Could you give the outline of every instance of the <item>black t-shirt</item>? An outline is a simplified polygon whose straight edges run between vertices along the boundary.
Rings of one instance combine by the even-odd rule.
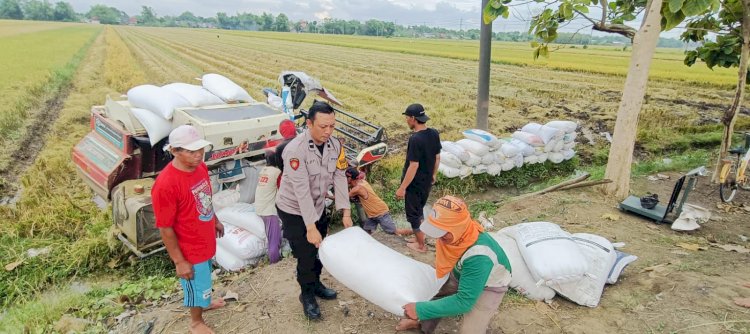
[[[422,188],[431,185],[433,172],[435,167],[436,155],[440,153],[441,148],[439,133],[435,130],[431,128],[430,128],[413,133],[408,141],[407,154],[405,163],[402,172],[402,182],[411,161],[418,162],[419,164],[416,174],[413,180],[407,188],[417,187]]]

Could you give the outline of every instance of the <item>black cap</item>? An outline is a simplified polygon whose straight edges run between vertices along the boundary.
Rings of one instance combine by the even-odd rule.
[[[426,122],[430,119],[426,114],[423,106],[420,104],[415,103],[408,106],[403,114],[404,115],[415,117],[419,122]]]

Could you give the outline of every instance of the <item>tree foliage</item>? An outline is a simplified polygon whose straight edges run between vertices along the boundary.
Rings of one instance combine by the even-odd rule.
[[[3,0],[0,3],[0,19],[14,19],[19,20],[24,18],[24,15],[21,6],[20,2],[17,0]]]

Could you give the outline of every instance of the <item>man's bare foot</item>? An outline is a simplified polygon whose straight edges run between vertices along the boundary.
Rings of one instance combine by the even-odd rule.
[[[400,320],[396,327],[396,331],[402,331],[419,328],[419,324],[418,320],[408,319],[409,318],[405,318]]]
[[[207,310],[212,310],[220,308],[225,306],[227,302],[222,299],[212,299],[212,300],[209,306],[203,310],[209,311]]]
[[[415,243],[417,242],[416,237],[409,237],[404,239],[407,243]]]
[[[427,247],[428,246],[424,245],[420,248],[418,243],[414,242],[412,243],[407,243],[407,247],[417,252],[424,253],[428,251]]]
[[[190,325],[189,332],[192,334],[215,334],[213,330],[207,326],[204,322],[200,321],[201,322],[192,322]]]

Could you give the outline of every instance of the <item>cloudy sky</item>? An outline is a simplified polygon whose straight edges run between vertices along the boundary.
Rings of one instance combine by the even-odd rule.
[[[188,10],[196,15],[206,17],[214,16],[218,12],[224,12],[231,15],[240,12],[260,13],[269,12],[274,14],[283,13],[295,21],[300,19],[313,20],[328,17],[347,20],[352,19],[363,21],[371,18],[387,21],[392,21],[401,25],[413,25],[424,24],[454,29],[479,28],[481,0],[458,0],[454,1],[438,0],[232,0],[226,1],[214,0],[68,0],[77,12],[87,12],[92,5],[101,4],[115,7],[131,15],[138,15],[143,5],[152,7],[159,16],[168,15],[178,15]],[[508,20],[499,20],[495,25],[495,30],[517,31],[526,29],[526,23],[512,17]],[[519,14],[528,17],[527,8],[518,8]]]

